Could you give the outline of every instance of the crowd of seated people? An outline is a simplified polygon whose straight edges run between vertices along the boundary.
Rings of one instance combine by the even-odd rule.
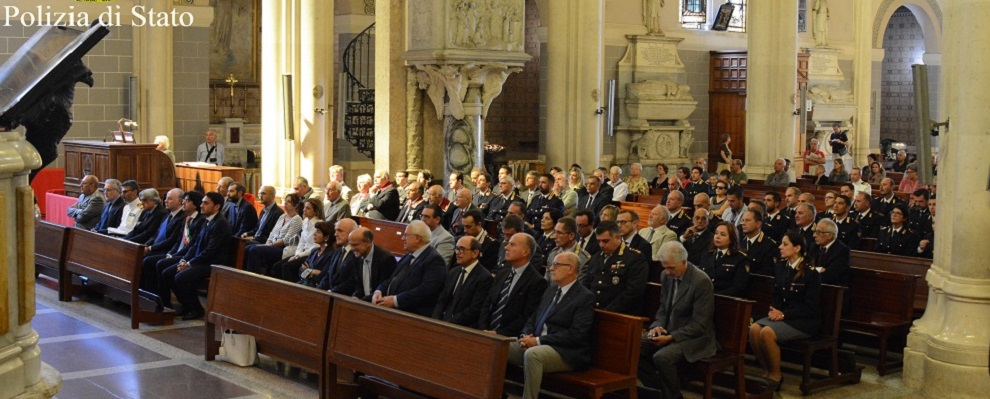
[[[817,209],[814,192],[803,192],[789,177],[789,161],[779,158],[763,187],[787,187],[784,192],[769,190],[760,198],[745,198],[744,191],[762,186],[750,184],[741,160],[732,160],[727,170],[709,173],[702,158],[690,168],[678,167],[675,175],[667,175],[668,165],[656,164],[657,178],[649,183],[637,163],[623,179],[621,167],[597,168],[587,177],[579,164],[547,174],[529,170],[518,186],[508,166],[500,168],[496,179],[481,169],[472,170],[469,183],[456,171],[443,183],[424,170],[411,182],[403,170],[394,183],[386,170],[359,177],[355,191],[345,185],[343,167],[331,166],[324,199],[320,199],[304,176],[294,179],[293,189],[278,205],[274,187],[262,186],[256,196],[260,211],[245,198],[245,185],[224,177],[210,193],[172,189],[162,201],[154,188],[141,191],[136,182],[107,179],[101,191],[96,176],[85,176],[79,201],[68,212],[78,226],[145,245],[141,287],[160,296],[161,306],[171,308],[173,292],[184,320],[204,315],[196,291],[209,275],[210,265],[229,265],[232,259],[231,237],[245,239],[245,270],[506,336],[521,337],[510,352],[510,361],[529,369],[542,360],[544,372],[585,368],[585,343],[561,338],[590,335],[589,315],[595,308],[636,315],[640,311],[651,268],[661,268],[664,293],[679,286],[695,299],[670,303],[666,297],[643,344],[640,377],[646,386],[667,393],[677,392],[677,378],[671,362],[696,360],[712,354],[711,320],[695,320],[708,331],[689,328],[692,317],[711,318],[711,295],[746,296],[751,274],[770,275],[778,280],[770,313],[755,322],[749,334],[759,361],[772,383],[780,383],[778,342],[803,337],[815,332],[821,310],[797,305],[798,301],[815,301],[818,284],[850,285],[850,249],[862,249],[865,239],[876,239],[875,251],[898,255],[932,257],[935,201],[930,190],[911,181],[910,204],[894,191],[907,185],[880,178],[877,197],[857,167],[846,173],[839,159],[831,178],[848,182],[823,195],[825,209]],[[384,249],[375,234],[351,216],[403,223],[402,255]],[[660,204],[653,203],[645,228],[638,214],[617,204],[651,194],[649,190],[664,189]],[[799,292],[782,288],[798,280],[808,287]],[[526,394],[540,380],[528,370]],[[875,163],[869,179],[884,173]],[[817,183],[830,180],[819,171]],[[913,165],[904,166],[910,177]]]

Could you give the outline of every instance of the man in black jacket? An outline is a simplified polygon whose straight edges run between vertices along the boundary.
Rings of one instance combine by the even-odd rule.
[[[349,244],[354,254],[353,266],[349,268],[351,279],[351,292],[347,292],[348,285],[338,286],[334,292],[350,295],[371,303],[375,288],[394,273],[397,263],[394,255],[389,251],[373,243],[374,237],[369,228],[359,228],[351,232],[348,239]],[[330,289],[335,290],[331,285]]]
[[[246,238],[249,236],[253,237],[252,242],[256,244],[265,244],[270,236],[272,230],[280,217],[284,212],[275,202],[275,189],[271,186],[264,186],[258,192],[257,199],[263,206],[256,228],[253,232],[246,232],[241,235]]]
[[[143,209],[136,225],[128,234],[123,237],[126,240],[137,243],[142,244],[157,236],[160,226],[169,213],[161,204],[161,200],[156,189],[151,188],[141,191],[139,195]]]
[[[548,282],[536,271],[536,265],[530,263],[530,259],[536,248],[535,238],[525,233],[515,233],[510,239],[505,248],[505,261],[509,267],[501,268],[497,273],[479,317],[477,328],[494,332],[504,336],[514,337],[519,336],[527,319],[534,313]]]
[[[354,292],[355,282],[353,274],[354,262],[356,258],[354,247],[350,245],[349,238],[352,233],[358,227],[355,221],[349,218],[345,218],[336,222],[334,229],[334,247],[336,247],[330,255],[330,260],[323,270],[319,270],[320,277],[318,277],[317,289],[324,290],[350,295]],[[369,235],[371,230],[365,229]]]
[[[463,236],[457,242],[455,248],[456,266],[448,272],[441,295],[431,317],[459,325],[471,327],[476,323],[482,307],[493,280],[491,273],[479,263],[481,245],[475,237]]]
[[[524,368],[524,399],[538,399],[543,374],[585,369],[590,365],[592,358],[592,329],[594,317],[594,295],[577,281],[579,265],[577,255],[566,252],[558,255],[551,264],[553,284],[546,289],[535,311],[528,320],[519,339],[511,343],[509,349],[508,362]]]
[[[231,203],[227,210],[226,217],[234,235],[240,237],[247,233],[255,231],[258,221],[258,215],[253,205],[248,201],[243,198],[246,191],[246,187],[239,183],[233,183],[228,188],[227,201]]]
[[[374,182],[373,193],[364,206],[367,217],[374,219],[385,220],[394,220],[398,217],[400,205],[399,194],[395,186],[389,179],[388,171],[384,170],[378,170],[374,176]]]
[[[107,179],[104,184],[103,192],[106,198],[105,205],[99,223],[90,230],[100,232],[103,234],[111,227],[118,226],[121,220],[125,201],[121,194],[122,190],[120,181],[115,179]]]

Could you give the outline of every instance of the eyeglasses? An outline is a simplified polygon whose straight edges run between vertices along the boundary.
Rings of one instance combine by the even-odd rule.
[[[622,225],[627,224],[632,222],[629,220],[616,220],[616,223],[620,225]]]
[[[553,262],[550,266],[550,269],[555,269],[561,267],[574,267],[574,265],[572,265],[564,263],[557,262]]]
[[[723,190],[727,188],[724,186],[716,186],[716,189],[721,189]]]
[[[833,234],[831,232],[820,230],[814,230],[813,233],[819,235]]]
[[[474,250],[473,249],[466,247],[458,246],[456,247],[455,248],[455,252],[459,252],[457,253],[468,251]]]

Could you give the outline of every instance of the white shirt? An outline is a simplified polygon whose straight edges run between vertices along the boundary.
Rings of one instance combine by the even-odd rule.
[[[864,192],[871,196],[872,192],[872,188],[870,184],[861,180],[858,182],[851,182],[854,188],[854,193],[857,194],[861,192]]]
[[[134,229],[143,210],[141,207],[142,204],[139,198],[133,201],[125,204],[122,213],[122,217],[119,226],[109,228],[108,233],[116,235],[127,235]]]
[[[620,180],[618,183],[613,185],[611,182],[609,183],[613,188],[613,196],[612,201],[625,201],[629,191],[628,186],[625,182]]]

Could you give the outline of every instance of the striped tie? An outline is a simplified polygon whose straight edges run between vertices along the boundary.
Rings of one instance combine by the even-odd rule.
[[[509,299],[511,284],[515,274],[515,270],[513,268],[508,275],[499,294],[499,300],[497,303],[496,308],[492,316],[491,329],[496,330],[500,327],[500,323],[504,309]]]

